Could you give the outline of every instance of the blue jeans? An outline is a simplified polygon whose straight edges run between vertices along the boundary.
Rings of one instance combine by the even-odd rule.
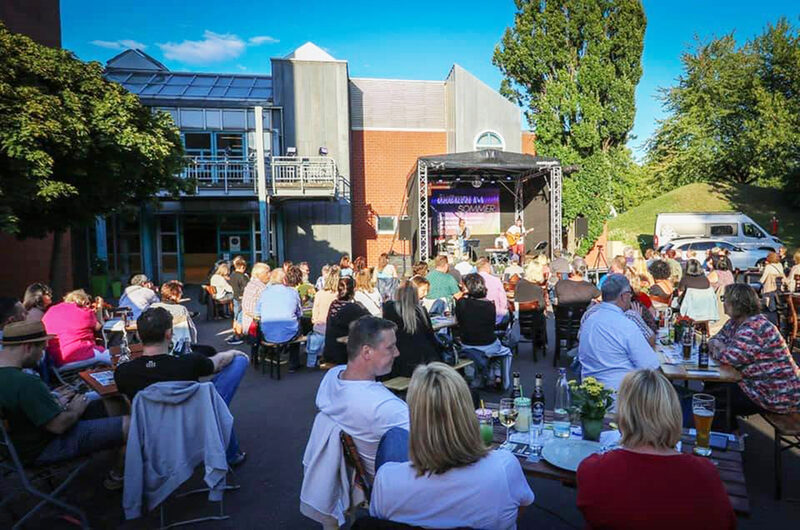
[[[236,355],[228,366],[223,369],[211,380],[217,391],[229,407],[248,366],[248,360],[244,357],[240,355]],[[234,430],[232,430],[229,444],[226,455],[229,462],[239,454],[239,444]]]
[[[380,441],[376,454],[375,465],[376,474],[381,465],[387,462],[405,462],[409,460],[408,447],[408,443],[409,435],[408,431],[399,427],[394,427],[385,432]]]

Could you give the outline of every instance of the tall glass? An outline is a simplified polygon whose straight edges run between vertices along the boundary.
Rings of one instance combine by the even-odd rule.
[[[711,456],[711,449],[709,443],[711,427],[713,421],[715,410],[715,400],[714,396],[706,394],[695,394],[692,399],[692,407],[696,432],[696,443],[693,452],[698,455],[703,456]]]
[[[492,445],[494,433],[493,424],[493,417],[491,409],[482,408],[480,409],[476,409],[476,415],[478,419],[481,437],[485,445],[488,447]]]
[[[501,424],[506,427],[506,444],[509,440],[509,429],[515,425],[518,413],[518,410],[515,408],[514,399],[508,398],[502,398],[500,401],[500,407],[498,413],[498,418]]]

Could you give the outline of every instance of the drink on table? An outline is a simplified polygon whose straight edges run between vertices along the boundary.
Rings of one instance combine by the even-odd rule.
[[[516,424],[518,413],[515,407],[514,400],[507,398],[502,398],[500,401],[500,407],[498,413],[498,418],[500,422],[506,429],[506,444],[509,440],[509,429]]]
[[[698,369],[708,369],[709,365],[709,347],[706,334],[703,332],[700,345],[698,351]]]
[[[692,340],[693,330],[690,328],[685,328],[682,339],[682,348],[683,358],[686,362],[691,359],[692,344],[693,338]]]
[[[668,320],[667,322],[668,328],[668,342],[672,345],[675,341],[675,329],[673,324],[672,326],[672,322]]]
[[[510,391],[509,396],[511,399],[515,399],[521,397],[520,375],[519,372],[513,372],[512,377],[512,387]]]
[[[693,451],[696,455],[707,456],[711,456],[711,449],[709,443],[710,433],[715,411],[715,397],[707,394],[694,394],[692,401],[692,406],[696,435],[696,443]]]
[[[494,434],[493,417],[491,409],[480,408],[482,409],[476,409],[476,415],[478,419],[481,438],[483,442],[487,447],[492,445]]]
[[[531,399],[523,397],[519,397],[514,400],[515,408],[518,413],[516,420],[515,430],[518,432],[528,432],[530,427],[531,419]]]
[[[566,368],[559,368],[559,375],[555,390],[555,399],[553,415],[553,426],[555,436],[561,438],[568,438],[570,434],[570,417],[569,413],[571,406],[570,393],[566,375]]]
[[[537,418],[543,422],[545,406],[545,398],[543,388],[543,378],[541,373],[536,373],[535,380],[534,390],[531,396],[532,421],[536,422]]]

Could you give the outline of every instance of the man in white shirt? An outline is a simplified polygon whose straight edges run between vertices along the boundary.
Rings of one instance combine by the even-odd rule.
[[[475,272],[475,267],[471,264],[468,256],[462,256],[461,260],[454,267],[462,276],[462,277],[468,274]]]
[[[341,429],[352,437],[370,480],[374,477],[379,444],[386,433],[391,430],[395,435],[390,443],[397,444],[397,431],[404,428],[406,441],[409,427],[408,405],[375,379],[390,372],[395,358],[399,355],[395,335],[396,325],[389,320],[365,315],[351,325],[347,344],[348,364],[330,369],[320,384],[316,398],[317,408],[336,423]],[[406,448],[388,447],[381,446],[381,452],[400,453],[407,459],[407,444]]]
[[[126,288],[119,301],[119,307],[127,307],[131,309],[132,315],[131,319],[135,320],[147,309],[153,304],[159,302],[159,298],[153,290],[153,285],[145,274],[137,274],[132,277],[130,281],[130,285]]]
[[[625,375],[629,372],[644,368],[655,369],[660,366],[657,356],[635,324],[624,315],[631,306],[632,291],[628,281],[623,274],[612,274],[607,276],[601,290],[603,302],[593,309],[591,316],[583,320],[580,330],[578,351],[582,378],[592,376],[608,387],[616,391]]]

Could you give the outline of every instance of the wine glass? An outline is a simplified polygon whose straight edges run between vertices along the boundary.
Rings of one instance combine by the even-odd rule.
[[[509,440],[509,431],[510,427],[514,426],[516,422],[518,411],[515,407],[513,398],[502,398],[500,401],[500,405],[498,414],[498,418],[501,424],[506,427],[506,444]]]

